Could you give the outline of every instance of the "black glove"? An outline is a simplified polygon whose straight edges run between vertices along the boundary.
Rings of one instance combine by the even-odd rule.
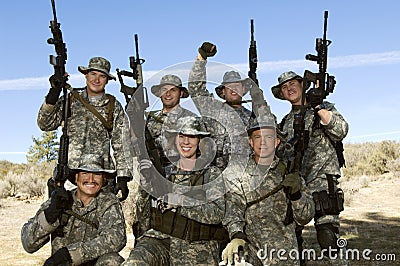
[[[44,266],[51,266],[64,265],[64,263],[68,263],[66,262],[72,263],[72,259],[70,254],[67,248],[65,247],[64,247],[60,249],[45,261]]]
[[[213,44],[209,42],[203,42],[203,43],[199,49],[198,50],[198,51],[202,57],[202,58],[206,60],[208,58],[206,57],[211,57],[215,55],[217,51],[216,45]]]
[[[119,191],[121,191],[121,198],[118,199],[121,201],[123,201],[128,197],[129,191],[127,184],[128,181],[130,181],[130,178],[126,176],[119,176],[118,178],[117,176],[117,181],[115,187],[115,194],[118,194]]]
[[[73,201],[72,196],[70,193],[65,190],[66,189],[62,187],[58,187],[52,192],[51,197],[51,202],[48,208],[44,210],[44,214],[46,218],[47,221],[51,224],[55,223],[58,218],[62,214],[63,210],[70,209],[71,209]]]
[[[322,89],[316,88],[311,88],[307,93],[306,95],[307,103],[309,103],[312,108],[314,108],[323,103],[324,93]]]
[[[301,186],[301,179],[300,175],[297,172],[293,173],[287,174],[284,180],[283,179],[282,184],[288,191],[290,200],[297,200],[301,198],[301,190],[300,192]]]
[[[49,78],[49,79],[51,87],[46,97],[46,103],[48,104],[55,105],[60,95],[63,85],[65,84],[66,80],[60,80],[57,76],[53,75]]]

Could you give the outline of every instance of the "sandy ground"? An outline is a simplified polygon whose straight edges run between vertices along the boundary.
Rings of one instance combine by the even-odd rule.
[[[400,178],[391,177],[367,182],[363,181],[361,186],[359,181],[355,184],[343,184],[348,204],[341,215],[342,223],[341,234],[343,238],[347,240],[347,249],[372,249],[371,260],[352,260],[350,265],[400,265],[400,254],[399,250],[400,242],[400,209],[399,205],[400,195]],[[38,199],[1,199],[0,204],[0,244],[1,248],[0,265],[42,265],[51,252],[49,244],[45,245],[42,249],[33,254],[26,253],[22,247],[20,239],[20,231],[24,223],[35,214],[42,200]],[[306,228],[304,234],[307,248],[318,248],[313,226],[311,222]],[[128,233],[128,244],[120,254],[126,258],[133,246],[133,236]],[[379,262],[373,258],[376,254],[387,257],[393,253],[396,257],[396,261]],[[310,262],[309,265],[322,265],[315,262]]]

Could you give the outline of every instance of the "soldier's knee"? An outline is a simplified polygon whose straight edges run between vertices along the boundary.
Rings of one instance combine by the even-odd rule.
[[[120,264],[124,262],[124,258],[117,253],[108,253],[99,257],[96,262],[95,266],[117,266],[122,265]]]
[[[327,224],[323,224],[317,225],[315,226],[317,234],[317,239],[322,249],[324,249],[328,250],[330,246],[332,248],[337,248],[337,240],[339,236],[339,229],[331,223],[325,223]]]

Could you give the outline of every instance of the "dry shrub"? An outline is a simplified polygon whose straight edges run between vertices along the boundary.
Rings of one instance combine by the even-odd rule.
[[[0,198],[13,197],[21,194],[25,194],[31,197],[36,196],[40,196],[44,194],[46,189],[46,183],[52,172],[54,164],[52,163],[42,163],[38,164],[33,164],[23,165],[25,166],[23,170],[18,169],[15,173],[13,170],[7,172],[7,173],[0,181]]]

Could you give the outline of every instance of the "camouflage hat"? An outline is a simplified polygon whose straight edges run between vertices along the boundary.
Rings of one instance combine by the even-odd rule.
[[[279,99],[284,100],[286,100],[285,99],[282,94],[281,89],[281,85],[286,82],[290,80],[296,79],[300,81],[304,80],[303,79],[301,76],[292,71],[288,71],[281,74],[278,78],[278,80],[279,84],[276,85],[271,88],[271,90],[274,96]]]
[[[104,160],[102,156],[95,154],[84,154],[80,159],[79,166],[76,168],[72,168],[71,171],[76,172],[81,172],[81,171],[97,173],[105,173],[109,175],[113,175],[116,171],[111,169],[105,169],[104,164]]]
[[[170,126],[171,127],[166,130],[168,133],[177,133],[186,135],[197,136],[209,136],[210,132],[205,131],[203,128],[200,117],[189,116],[185,116],[180,118],[179,118],[176,123]]]
[[[219,86],[215,88],[215,90],[217,94],[220,98],[224,99],[222,92],[223,89],[225,84],[231,83],[242,82],[245,88],[245,91],[243,95],[241,96],[243,96],[249,91],[251,83],[251,79],[247,78],[242,79],[239,73],[240,72],[232,71],[228,71],[224,73],[223,80]]]
[[[112,75],[110,73],[111,66],[110,62],[106,59],[101,57],[94,57],[90,59],[88,67],[80,66],[79,65],[78,69],[82,74],[86,74],[91,70],[95,70],[100,71],[106,74],[110,80],[111,79],[116,80],[116,78]]]
[[[252,132],[259,129],[265,128],[269,128],[276,129],[277,121],[276,116],[270,113],[269,114],[263,115],[257,116],[259,117],[252,116],[250,119],[249,124],[247,128],[247,132],[250,136]]]
[[[189,95],[187,88],[182,86],[182,82],[180,78],[178,76],[170,74],[167,74],[162,77],[160,81],[160,84],[154,85],[151,87],[151,91],[155,96],[160,97],[161,97],[161,88],[165,85],[172,85],[177,87],[181,89],[182,92],[183,90],[183,94],[181,98],[187,98]]]

